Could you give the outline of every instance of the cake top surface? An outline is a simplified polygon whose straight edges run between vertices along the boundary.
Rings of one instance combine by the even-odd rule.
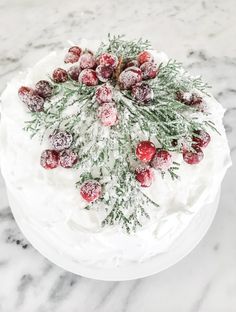
[[[181,181],[181,167],[201,166],[205,151],[211,143],[211,132],[216,138],[218,129],[211,108],[207,104],[212,98],[207,92],[207,85],[198,77],[193,77],[182,69],[182,65],[173,60],[169,60],[164,54],[153,49],[149,42],[143,40],[127,41],[121,36],[110,37],[93,51],[82,44],[70,47],[64,57],[64,67],[48,68],[48,79],[37,81],[33,84],[21,86],[18,91],[19,97],[29,112],[29,117],[25,122],[25,129],[33,139],[35,135],[42,143],[42,153],[38,160],[43,168],[48,171],[57,170],[60,166],[64,171],[76,170],[77,176],[76,186],[80,195],[82,204],[81,208],[87,211],[100,211],[100,227],[117,226],[127,233],[132,233],[149,223],[152,215],[161,209],[161,203],[149,193],[149,188],[158,186],[157,180],[161,179],[172,188]],[[221,118],[224,110],[216,108]],[[75,187],[72,179],[71,188]]]

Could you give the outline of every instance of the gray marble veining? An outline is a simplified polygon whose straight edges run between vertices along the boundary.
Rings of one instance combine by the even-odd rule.
[[[230,144],[233,161],[236,160],[236,33],[235,25],[236,7],[235,0],[213,0],[207,1],[185,0],[148,0],[144,1],[110,0],[72,1],[58,0],[42,1],[24,0],[0,0],[0,93],[4,88],[6,83],[17,72],[31,66],[50,51],[63,48],[68,40],[75,41],[82,37],[93,39],[104,38],[109,31],[114,34],[123,33],[129,38],[142,37],[149,38],[157,49],[166,51],[168,55],[181,61],[192,73],[201,74],[213,87],[212,92],[227,109],[224,120]],[[48,262],[28,243],[16,225],[9,208],[3,182],[0,178],[0,312],[46,312],[51,311],[112,312],[170,312],[174,311],[189,312],[236,312],[236,206],[236,196],[235,189],[236,169],[232,167],[224,180],[219,210],[212,226],[205,238],[189,256],[173,267],[157,275],[148,278],[126,282],[105,282],[86,279],[64,271]]]

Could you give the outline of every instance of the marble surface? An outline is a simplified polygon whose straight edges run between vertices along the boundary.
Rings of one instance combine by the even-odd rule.
[[[64,47],[67,40],[75,41],[81,37],[92,38],[104,38],[109,31],[113,34],[124,33],[130,38],[143,36],[151,40],[154,46],[158,49],[166,51],[168,55],[181,61],[194,73],[200,73],[213,87],[212,92],[227,109],[224,120],[231,148],[233,163],[236,159],[236,34],[235,27],[236,5],[235,0],[213,0],[207,1],[185,0],[149,0],[143,1],[111,0],[77,1],[43,0],[39,1],[27,0],[0,0],[0,93],[4,88],[7,81],[13,77],[15,73],[30,66],[50,51]],[[86,279],[66,272],[50,263],[39,254],[21,234],[13,218],[8,204],[3,181],[0,176],[0,312],[46,312],[51,311],[112,312],[170,312],[174,311],[187,312],[236,312],[236,211],[235,207],[236,197],[235,189],[236,170],[234,165],[228,172],[223,184],[220,206],[213,224],[205,238],[189,256],[173,267],[157,275],[143,279],[125,282],[105,282]]]

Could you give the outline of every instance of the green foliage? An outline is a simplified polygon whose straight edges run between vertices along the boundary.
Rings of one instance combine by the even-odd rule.
[[[184,72],[180,64],[172,60],[165,64],[160,64],[158,78],[146,81],[154,91],[154,99],[147,105],[141,105],[133,99],[129,91],[122,91],[115,86],[115,100],[119,114],[119,123],[115,126],[108,128],[101,125],[97,117],[98,105],[94,98],[96,87],[88,87],[70,80],[63,84],[54,84],[55,96],[46,103],[45,112],[31,113],[31,119],[26,122],[25,130],[33,136],[39,134],[43,140],[45,134],[59,128],[73,133],[73,149],[78,152],[79,161],[75,166],[81,173],[77,185],[78,189],[85,180],[92,179],[99,180],[103,187],[103,194],[101,198],[87,206],[86,209],[99,209],[103,206],[107,214],[101,225],[103,226],[119,224],[126,232],[131,233],[144,224],[149,217],[147,209],[158,209],[158,205],[149,198],[141,189],[139,183],[135,180],[134,171],[138,163],[135,157],[135,149],[139,139],[136,133],[140,133],[148,140],[156,140],[162,148],[171,151],[180,152],[182,147],[181,142],[182,138],[191,145],[193,131],[210,127],[214,130],[214,124],[208,120],[200,120],[195,116],[202,113],[176,100],[176,92],[180,90],[185,91],[206,93],[208,86],[202,82],[200,78],[193,78],[188,73]],[[104,52],[108,52],[124,59],[134,59],[141,50],[150,49],[150,42],[141,40],[135,41],[125,41],[122,36],[108,36],[108,43],[102,43],[95,55],[99,55]],[[178,179],[177,171],[179,167],[178,163],[174,162],[172,167],[166,172],[161,173],[163,177],[169,174],[172,179]],[[173,140],[179,143],[174,145]],[[113,79],[112,84],[116,83]]]
[[[149,41],[141,39],[141,38],[135,41],[128,41],[123,38],[125,37],[121,35],[115,36],[111,36],[109,33],[108,37],[108,41],[105,43],[101,43],[101,44],[96,54],[98,56],[103,53],[106,52],[110,53],[117,56],[118,57],[122,57],[124,60],[129,59],[135,59],[140,52],[151,48],[151,45]]]

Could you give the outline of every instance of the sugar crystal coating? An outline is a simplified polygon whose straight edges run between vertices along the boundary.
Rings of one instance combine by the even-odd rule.
[[[58,167],[59,157],[59,155],[57,151],[53,150],[44,150],[41,155],[40,162],[41,166],[46,169],[54,169],[54,168]]]
[[[57,131],[57,129],[54,133],[49,136],[49,138],[51,145],[55,150],[60,151],[68,148],[71,146],[73,139],[73,135],[65,131]]]
[[[136,148],[136,154],[137,158],[143,162],[150,162],[155,154],[156,150],[156,148],[154,144],[152,142],[148,141],[140,141]]]
[[[119,83],[121,88],[124,89],[129,89],[134,85],[142,80],[142,74],[141,70],[137,67],[133,66],[134,67],[129,67],[122,71],[119,77]]]
[[[96,89],[95,96],[96,100],[99,104],[111,102],[112,101],[113,89],[111,86],[104,84],[100,86]]]
[[[148,62],[153,60],[153,58],[150,52],[148,51],[143,51],[141,52],[140,52],[137,58],[137,59],[139,63],[140,64],[144,64],[142,63]]]
[[[76,164],[78,160],[78,156],[77,155],[73,150],[69,149],[64,149],[66,150],[62,150],[59,154],[59,160],[60,166],[62,166],[64,168],[71,168]]]
[[[67,70],[65,70],[61,68],[58,68],[54,70],[52,75],[52,79],[57,83],[62,83],[66,81],[67,81],[68,77],[68,75],[66,71]]]
[[[149,102],[153,99],[153,91],[149,85],[144,83],[139,83],[133,86],[132,85],[131,93],[135,100],[137,100],[137,101],[145,104]]]
[[[35,86],[35,90],[38,95],[44,98],[47,98],[52,96],[53,94],[53,88],[52,84],[48,81],[44,80],[41,80],[37,82]]]
[[[151,165],[154,169],[158,169],[162,171],[166,171],[167,170],[171,167],[172,163],[172,158],[171,154],[167,151],[165,150],[159,149],[155,154],[152,159],[151,164]]]
[[[79,82],[88,86],[94,86],[98,84],[98,79],[97,75],[95,71],[91,69],[85,69],[83,70],[82,70],[79,76]]]
[[[87,53],[82,54],[80,58],[80,67],[83,69],[91,69],[95,67],[96,63],[95,57],[90,53],[87,52]]]
[[[103,103],[98,109],[98,117],[101,121],[101,123],[105,126],[112,126],[117,124],[118,118],[118,112],[116,106],[114,102],[109,102],[111,103]]]
[[[100,65],[96,68],[96,73],[98,78],[101,82],[105,82],[109,80],[108,79],[112,77],[114,71],[113,67],[110,66]]]
[[[203,148],[207,147],[207,146],[209,143],[211,139],[210,135],[205,131],[203,130],[197,130],[193,133],[196,135],[193,136],[193,140],[194,144],[198,145],[199,147]]]
[[[154,179],[154,174],[151,168],[149,167],[140,167],[135,170],[135,177],[137,181],[139,181],[141,186],[144,187],[150,187]]]
[[[94,180],[88,180],[83,183],[80,189],[80,193],[84,200],[85,199],[88,203],[93,202],[98,199],[101,195],[102,191],[102,188],[100,183]]]
[[[142,79],[146,80],[149,79],[153,79],[157,76],[158,72],[158,66],[153,62],[147,62],[143,63],[140,67],[140,68],[142,72]]]
[[[67,72],[69,77],[73,80],[76,81],[78,81],[80,73],[81,73],[81,69],[80,66],[76,65],[74,65],[70,67]]]
[[[185,149],[183,151],[183,158],[185,162],[191,165],[197,164],[203,159],[204,155],[201,148],[199,146],[195,145],[193,145],[191,150]]]
[[[99,56],[98,60],[98,64],[104,66],[110,66],[115,67],[117,64],[117,57],[109,53],[103,53],[103,54]]]

